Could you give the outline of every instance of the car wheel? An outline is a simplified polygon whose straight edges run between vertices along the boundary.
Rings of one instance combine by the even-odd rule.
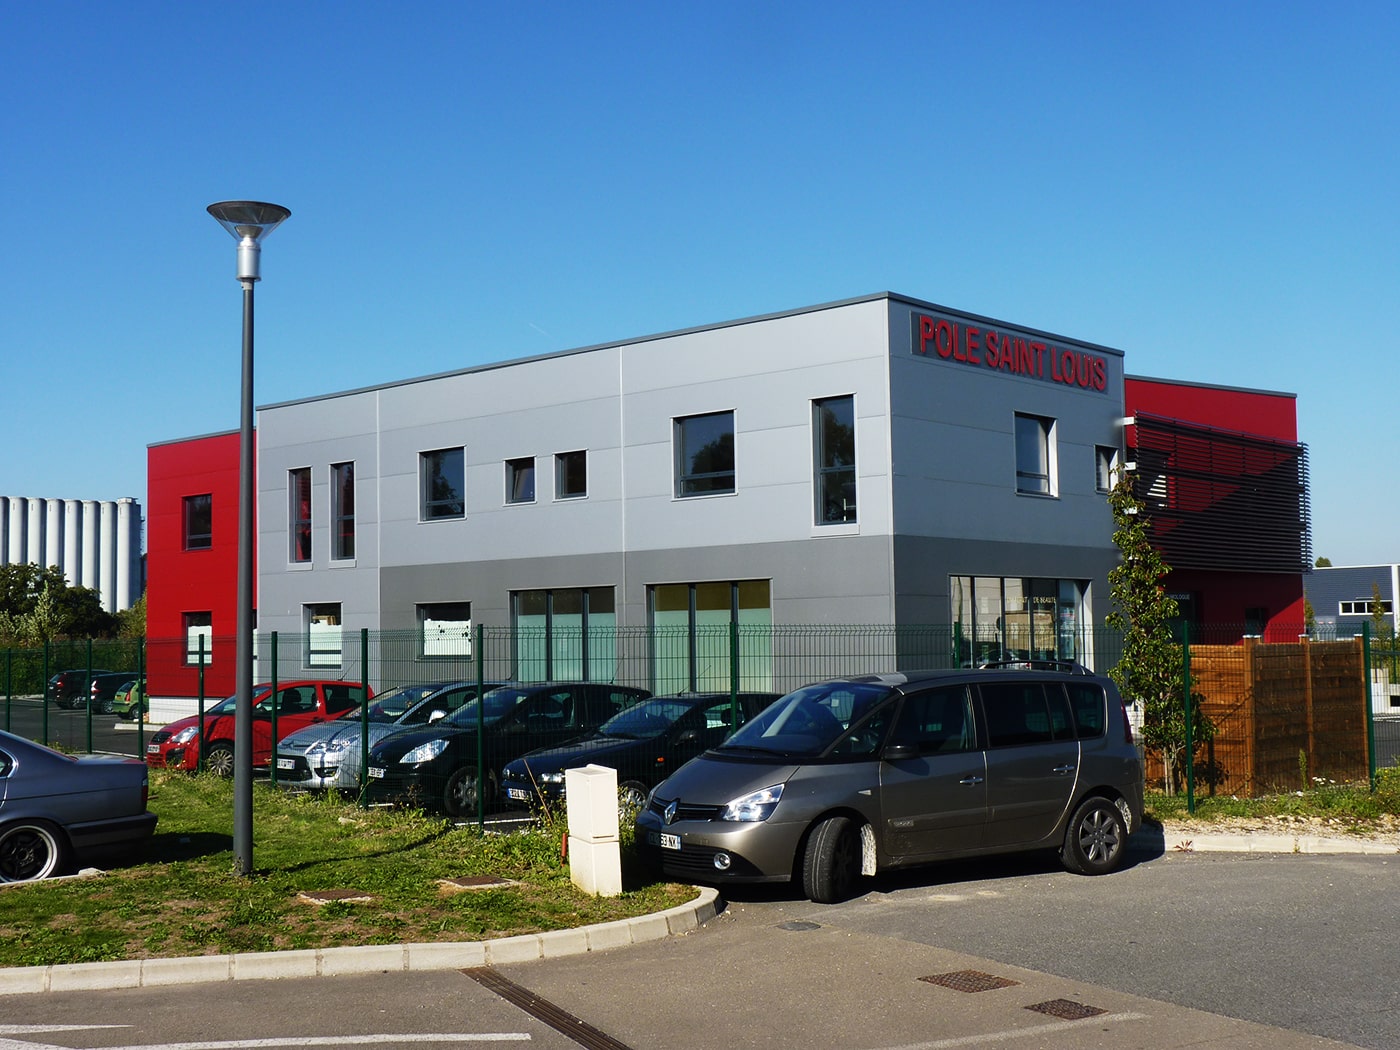
[[[22,882],[46,878],[60,869],[64,855],[63,842],[54,828],[45,822],[33,821],[0,828],[0,883]]]
[[[861,847],[859,831],[854,821],[848,817],[829,817],[816,825],[809,835],[804,858],[802,872],[804,893],[813,901],[819,903],[836,903],[851,896],[859,878],[861,869]]]
[[[446,783],[442,797],[442,806],[447,815],[457,819],[475,816],[478,808],[478,780],[475,768],[462,768],[453,772]],[[494,779],[488,775],[486,790],[488,800],[494,795]]]
[[[231,777],[234,772],[234,752],[232,747],[226,743],[218,743],[209,748],[204,766],[205,771],[221,777]]]
[[[1120,866],[1126,854],[1128,834],[1126,824],[1118,807],[1111,800],[1101,797],[1092,797],[1084,801],[1075,812],[1068,826],[1060,858],[1067,869],[1078,874],[1095,875],[1108,873]]]
[[[110,715],[114,713],[114,701],[111,697],[100,700],[98,709],[100,714],[105,715]]]
[[[649,791],[642,783],[635,781],[625,781],[618,787],[619,820],[623,823],[630,823],[645,808]]]

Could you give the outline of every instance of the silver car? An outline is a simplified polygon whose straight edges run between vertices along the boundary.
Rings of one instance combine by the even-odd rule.
[[[303,728],[283,738],[277,745],[276,764],[278,785],[291,789],[340,790],[353,791],[359,787],[360,763],[364,726],[360,712],[356,709],[339,718]],[[478,694],[475,682],[437,682],[422,684],[398,686],[377,695],[371,703],[367,717],[369,746],[401,729],[429,724],[456,710]],[[489,689],[500,683],[491,682],[485,687]]]
[[[723,743],[692,760],[655,788],[637,821],[638,840],[646,854],[671,878],[706,883],[798,881],[813,901],[835,902],[854,894],[863,875],[942,859],[1054,847],[1068,869],[1090,875],[1117,869],[1143,812],[1143,767],[1118,692],[1110,680],[1083,671],[1030,668],[1010,670],[962,670],[895,673],[827,681],[797,690],[766,709]]]

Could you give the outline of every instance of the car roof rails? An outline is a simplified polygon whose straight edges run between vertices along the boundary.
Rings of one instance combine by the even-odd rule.
[[[1075,661],[1048,659],[1018,659],[1012,658],[985,662],[977,665],[979,669],[1009,669],[1057,671],[1069,674],[1082,675],[1091,675],[1095,673],[1085,666]]]

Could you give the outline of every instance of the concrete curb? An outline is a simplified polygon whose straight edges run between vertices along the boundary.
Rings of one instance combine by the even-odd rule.
[[[1161,827],[1161,844],[1166,852],[1196,853],[1217,852],[1330,855],[1337,854],[1380,855],[1400,855],[1400,837],[1394,836],[1373,839],[1330,836],[1305,833],[1296,834],[1271,832],[1222,832],[1168,824]]]
[[[716,916],[718,894],[714,888],[696,887],[699,896],[689,903],[656,913],[602,924],[487,941],[336,947],[338,948],[7,968],[0,968],[0,995],[129,988],[225,981],[336,976],[394,971],[455,969],[564,957],[652,941],[689,932]]]

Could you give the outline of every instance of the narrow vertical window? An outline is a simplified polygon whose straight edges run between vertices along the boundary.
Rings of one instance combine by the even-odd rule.
[[[332,557],[341,560],[353,559],[355,555],[355,509],[354,462],[348,462],[331,465],[332,497],[332,526],[333,530]]]
[[[212,639],[212,617],[210,612],[202,611],[183,613],[183,623],[186,640],[186,664],[192,666],[209,665],[212,661],[213,652]]]
[[[1032,415],[1015,414],[1016,492],[1043,495],[1056,495],[1054,472],[1054,420]]]
[[[683,497],[735,492],[734,414],[731,410],[712,414],[677,418],[674,422],[675,496]]]
[[[212,544],[212,493],[183,497],[184,549],[189,550],[209,549]]]
[[[289,471],[289,536],[290,540],[289,557],[292,563],[309,563],[311,559],[311,468],[298,468]]]
[[[420,520],[427,521],[446,519],[459,519],[465,517],[464,448],[458,447],[421,453],[420,458]]]
[[[1101,493],[1106,493],[1112,490],[1114,482],[1114,477],[1118,464],[1118,449],[1110,446],[1096,446],[1096,490]]]
[[[535,499],[535,472],[534,459],[529,457],[507,460],[505,464],[505,477],[506,499],[507,504],[532,503]]]
[[[581,450],[556,454],[555,460],[555,499],[579,498],[587,496],[587,452]]]
[[[341,605],[336,603],[305,604],[303,611],[306,649],[304,655],[305,665],[309,667],[340,667],[342,662],[342,626]]]
[[[813,417],[816,507],[817,524],[856,522],[856,487],[854,413],[853,396],[842,396],[813,401]]]

